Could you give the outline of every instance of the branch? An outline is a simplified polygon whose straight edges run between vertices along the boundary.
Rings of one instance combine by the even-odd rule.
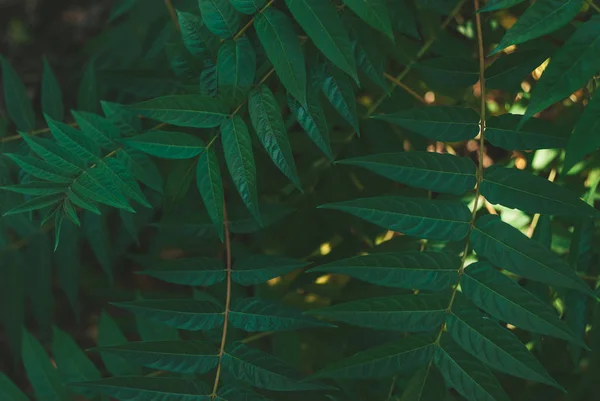
[[[177,16],[177,15],[172,3],[172,0],[165,0],[165,4],[170,16],[173,23],[177,30],[178,32],[180,29],[179,22]]]
[[[248,29],[252,26],[255,20],[255,17],[252,17],[249,21],[233,38],[234,41],[240,38],[246,31]],[[261,14],[262,13],[269,7],[273,4],[275,0],[271,0],[260,10],[259,10],[257,14]]]
[[[232,282],[231,275],[231,248],[229,227],[226,203],[223,201],[224,217],[225,240],[226,258],[226,293],[224,317],[223,329],[220,347],[218,357],[218,363],[213,388],[210,396],[211,400],[214,400],[217,394],[222,368],[222,361],[227,338],[228,322],[228,317],[230,309],[231,293]]]

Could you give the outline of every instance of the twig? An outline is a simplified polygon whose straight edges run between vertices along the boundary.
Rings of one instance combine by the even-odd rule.
[[[589,6],[597,12],[600,13],[600,7],[596,5],[593,1],[594,0],[589,0],[588,2]]]
[[[172,3],[172,0],[165,0],[165,4],[170,16],[173,23],[177,30],[178,32],[180,29],[179,22],[177,16],[177,15]]]
[[[252,17],[245,26],[241,28],[241,30],[233,37],[233,41],[238,39],[254,24],[255,18],[256,17]],[[271,0],[260,10],[259,10],[257,14],[261,14],[262,13],[269,7],[273,4],[275,0]]]
[[[16,135],[9,136],[1,138],[0,139],[0,143],[3,143],[12,141],[21,140],[22,138],[20,134],[16,134]],[[28,132],[28,135],[34,136],[49,132],[50,132],[50,128],[45,128],[41,129],[35,130]],[[73,127],[77,127],[77,123],[69,123],[68,125],[72,126]]]
[[[217,394],[222,368],[222,362],[227,338],[228,322],[228,317],[230,308],[232,280],[231,277],[231,249],[229,225],[226,204],[227,203],[223,202],[224,225],[225,235],[226,265],[226,293],[224,317],[223,329],[220,347],[218,357],[218,363],[213,387],[210,399],[214,400]]]
[[[413,90],[405,84],[398,80],[394,77],[388,73],[384,73],[384,77],[397,86],[403,89],[404,90],[416,99],[423,104],[427,105],[427,104],[426,100]]]

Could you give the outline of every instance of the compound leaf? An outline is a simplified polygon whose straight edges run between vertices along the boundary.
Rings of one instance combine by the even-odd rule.
[[[245,36],[235,40],[228,40],[223,43],[219,49],[217,65],[218,88],[223,98],[233,105],[236,105],[244,99],[254,82],[256,71],[256,55],[253,47],[249,39]]]
[[[153,156],[168,159],[185,159],[192,158],[202,153],[205,149],[204,142],[200,139],[192,135],[180,132],[160,131],[153,130],[140,135],[125,139],[124,143],[128,146]]]
[[[504,114],[499,116],[493,116],[486,120],[486,125],[485,138],[494,145],[507,150],[531,150],[561,148],[565,148],[569,137],[563,133],[550,121],[534,118],[527,121],[522,127],[517,128],[523,116],[511,114]]]
[[[221,173],[217,157],[212,148],[205,148],[205,150],[200,156],[196,168],[196,181],[198,189],[208,213],[222,241],[224,237],[224,193]]]

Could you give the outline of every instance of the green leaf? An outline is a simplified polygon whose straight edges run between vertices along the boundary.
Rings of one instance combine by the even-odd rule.
[[[142,365],[149,368],[187,374],[199,373],[200,374],[208,372],[217,366],[218,360],[218,351],[211,343],[203,341],[160,341],[152,342],[144,341],[142,342],[135,342],[109,347],[102,347],[98,350],[103,354],[114,355],[137,364]]]
[[[433,359],[435,349],[434,340],[430,335],[411,335],[405,338],[357,353],[349,357],[331,364],[316,374],[317,377],[328,377],[344,379],[357,379],[387,377],[404,372],[410,372],[429,363]]]
[[[254,22],[256,33],[263,47],[268,58],[271,62],[282,84],[293,97],[301,104],[306,104],[306,88],[307,84],[306,71],[306,65],[303,50],[299,40],[293,28],[293,22],[288,16],[279,11],[272,8],[268,8],[263,12],[257,15]]]
[[[418,252],[414,250],[400,253],[376,253],[339,260],[311,269],[310,272],[322,272],[347,275],[369,283],[388,287],[437,291],[441,291],[456,283],[460,261],[458,257],[446,252],[432,251]]]
[[[485,70],[486,82],[486,87],[490,89],[498,89],[516,92],[521,90],[521,84],[526,76],[543,63],[548,58],[549,52],[537,49],[533,50],[522,50],[500,57],[491,65]]]
[[[1,187],[0,188],[6,190],[17,193],[28,195],[52,195],[62,193],[66,191],[69,185],[64,184],[41,181],[35,181],[33,182],[25,183]]]
[[[200,95],[207,96],[212,98],[216,98],[218,94],[218,86],[217,65],[215,64],[210,59],[205,61],[204,69],[202,71],[200,77]]]
[[[507,150],[531,150],[561,148],[565,148],[569,137],[558,128],[550,121],[534,118],[528,120],[521,128],[517,128],[523,116],[511,114],[502,114],[504,115],[490,117],[486,122],[485,139],[494,145]]]
[[[119,188],[111,175],[107,172],[108,168],[102,163],[95,168],[86,170],[72,183],[71,188],[76,195],[78,195],[84,199],[88,198],[94,201],[118,208],[134,212]]]
[[[222,144],[226,163],[231,176],[242,199],[250,212],[257,222],[261,223],[261,219],[258,205],[257,182],[256,170],[251,139],[246,125],[244,121],[238,114],[226,120],[221,125]]]
[[[471,159],[444,154],[422,151],[376,154],[335,162],[341,164],[347,164],[359,166],[397,182],[419,188],[427,189],[433,191],[460,195],[474,188],[476,183],[476,168]]]
[[[212,148],[206,148],[205,152],[202,153],[198,161],[196,172],[196,180],[199,191],[209,215],[222,241],[224,237],[224,194],[221,174],[217,157]]]
[[[437,369],[436,369],[431,362],[428,366],[419,370],[409,381],[399,401],[437,401],[443,399],[446,393],[444,386],[440,386],[443,380],[443,378]]]
[[[569,138],[563,168],[562,170],[563,174],[568,173],[575,165],[587,155],[600,147],[600,94],[597,94],[592,97],[575,127],[573,133]]]
[[[474,110],[466,108],[450,106],[431,106],[424,108],[419,108],[406,110],[391,114],[374,116],[375,118],[384,120],[421,135],[429,139],[439,141],[454,142],[463,141],[474,138],[479,132],[479,115]]]
[[[480,262],[468,266],[461,280],[462,292],[478,307],[484,310],[497,319],[510,323],[522,329],[563,339],[582,345],[582,341],[576,338],[565,322],[559,320],[555,310],[541,301],[534,295],[530,293],[513,280],[496,270],[488,262]]]
[[[31,175],[40,179],[49,181],[60,184],[60,183],[69,184],[73,180],[67,176],[61,171],[36,158],[14,154],[4,153],[3,155],[8,157],[18,165],[22,170]]]
[[[487,4],[483,7],[479,9],[479,12],[486,12],[498,10],[508,8],[521,3],[525,1],[526,0],[489,0]]]
[[[200,257],[165,260],[150,256],[146,257],[135,256],[131,258],[148,269],[136,273],[150,276],[169,283],[199,287],[210,286],[220,282],[224,280],[226,275],[225,267],[221,261],[215,259]]]
[[[245,14],[250,15],[254,14],[259,11],[264,7],[268,0],[230,0],[233,7],[238,11]]]
[[[62,146],[66,151],[83,159],[87,162],[94,163],[98,162],[100,153],[100,149],[79,131],[71,126],[52,120],[49,116],[45,116],[49,128],[53,136],[61,147]]]
[[[532,92],[531,99],[523,117],[523,122],[553,104],[567,97],[583,86],[597,73],[600,60],[600,16],[595,16],[587,22],[580,26],[558,51],[554,53],[548,66]],[[583,1],[562,1],[557,3],[565,3],[565,7],[570,3],[574,3],[571,7],[577,6],[577,10],[573,9],[576,15]]]
[[[41,100],[43,113],[48,115],[55,120],[60,121],[64,119],[64,108],[61,87],[50,66],[46,58],[44,56],[43,61],[42,86],[41,91]]]
[[[352,44],[344,27],[336,12],[334,5],[328,1],[314,0],[285,0],[286,3],[292,15],[312,40],[316,47],[335,65],[354,79],[358,83],[358,79]]]
[[[208,31],[201,17],[184,11],[176,10],[179,24],[184,45],[191,54],[195,56],[203,56],[206,51],[208,51],[206,40],[210,40],[210,31]]]
[[[51,140],[39,138],[24,133],[20,133],[23,140],[27,143],[31,150],[35,153],[46,163],[47,163],[65,175],[72,176],[79,174],[85,166],[85,162],[76,155],[73,155],[68,152]]]
[[[235,36],[240,26],[241,20],[241,16],[235,9],[228,0],[199,0],[199,5],[203,20],[209,31],[225,39],[230,38]]]
[[[174,95],[161,97],[134,104],[126,107],[130,110],[145,117],[160,121],[172,125],[197,128],[208,128],[217,127],[227,119],[228,115],[226,107],[221,100],[199,95],[192,94],[190,95]]]
[[[383,33],[393,41],[394,37],[391,20],[390,19],[390,12],[387,7],[386,0],[343,0],[346,5],[368,24],[377,30]]]
[[[322,208],[340,210],[351,214],[381,227],[411,236],[436,240],[458,241],[466,237],[469,231],[469,225],[471,218],[471,213],[465,205],[448,201],[430,200],[397,196],[389,196],[387,197],[379,197],[365,198],[323,205],[318,207]]]
[[[470,238],[472,244],[475,251],[497,265],[518,275],[555,286],[569,288],[594,296],[593,292],[564,261],[541,244],[527,237],[517,229],[501,221],[498,216],[487,215],[478,219]]]
[[[360,129],[358,120],[358,116],[356,104],[356,97],[352,82],[347,75],[343,74],[340,70],[333,66],[328,66],[323,82],[322,88],[323,92],[331,104],[339,113],[352,127],[360,136]]]
[[[276,99],[270,89],[266,85],[263,85],[251,91],[248,100],[248,104],[251,121],[258,138],[276,166],[292,181],[297,188],[301,188],[292,150],[287,134],[281,111]]]
[[[482,363],[464,351],[447,335],[442,335],[439,346],[436,350],[435,357],[435,363],[444,377],[447,385],[453,388],[470,401],[510,401],[508,397],[495,377]]]
[[[41,345],[30,333],[24,330],[22,341],[22,354],[23,362],[27,376],[34,390],[37,399],[47,401],[65,401],[69,400],[68,394],[63,386],[58,372],[52,364],[50,359]]]
[[[301,311],[275,303],[263,300],[259,298],[240,298],[232,304],[229,314],[229,321],[232,326],[248,332],[275,331],[297,330],[305,328],[316,327],[333,327],[330,324],[302,315]]]
[[[90,360],[87,355],[83,352],[72,338],[66,333],[53,326],[53,331],[52,352],[58,371],[60,375],[66,383],[93,380],[97,380],[101,377],[100,373],[96,367]],[[86,392],[81,393],[87,397],[92,397],[94,393]]]
[[[3,400],[5,399],[8,401],[29,401],[26,395],[3,373],[0,373],[0,396]]]
[[[83,111],[91,112],[93,113],[97,112],[100,100],[98,91],[99,91],[94,60],[91,60],[87,65],[80,82],[77,95],[77,109]]]
[[[389,94],[389,87],[384,76],[384,57],[377,51],[368,47],[368,45],[364,46],[357,42],[355,46],[356,57],[356,61],[360,70],[374,83],[376,84],[388,94]]]
[[[437,57],[421,61],[414,66],[421,76],[423,80],[436,87],[461,88],[465,88],[476,84],[479,80],[479,69],[477,64],[474,60],[455,57]]]
[[[125,196],[134,200],[140,204],[148,208],[152,207],[148,200],[142,191],[137,182],[133,177],[129,169],[116,158],[106,158],[96,166],[94,170],[98,170],[102,174],[104,174],[115,183],[117,187]]]
[[[214,400],[221,401],[270,401],[270,400],[252,391],[247,388],[243,388],[230,386],[222,386],[218,391],[217,396]]]
[[[529,172],[510,168],[505,168],[494,165],[484,171],[484,177],[481,187],[481,192],[491,204],[500,204],[527,212],[554,215],[560,215],[584,217],[599,217],[600,213],[567,189],[542,177],[533,175]]]
[[[57,269],[58,281],[61,289],[65,293],[71,308],[78,320],[80,319],[81,307],[79,299],[79,286],[81,246],[80,231],[76,225],[70,222],[64,222],[61,234],[61,243],[57,250],[54,252],[53,256]]]
[[[308,266],[308,263],[288,258],[278,256],[262,255],[253,255],[235,260],[231,274],[232,280],[244,286],[249,286],[264,283],[272,279],[286,274],[298,269]]]
[[[448,294],[416,294],[384,297],[371,298],[339,304],[325,308],[311,310],[305,313],[324,317],[336,321],[340,321],[357,326],[381,330],[386,330],[412,332],[424,332],[434,330],[440,327],[446,317],[449,300]]]
[[[128,146],[153,156],[168,159],[185,159],[192,158],[202,153],[205,149],[204,142],[199,138],[189,134],[178,132],[152,130],[140,135],[125,139],[123,142]]]
[[[117,146],[116,141],[119,139],[120,135],[119,129],[108,120],[96,114],[84,112],[80,112],[72,111],[73,116],[83,134],[92,142],[102,148],[112,150]]]
[[[232,376],[236,379],[249,384],[255,387],[269,390],[290,392],[292,391],[315,390],[324,390],[329,388],[316,382],[304,379],[300,373],[294,370],[275,357],[255,348],[251,348],[242,343],[237,342],[227,347],[222,359],[222,367]]]
[[[300,102],[288,95],[288,105],[290,109],[295,116],[298,123],[322,152],[327,156],[329,160],[333,161],[333,157],[329,135],[329,129],[325,115],[318,96],[314,89],[309,84],[309,91],[307,101],[308,106],[302,106]]]
[[[5,106],[9,117],[11,118],[18,130],[25,132],[32,131],[35,127],[35,114],[29,97],[26,88],[12,67],[4,57],[0,56],[0,63],[2,67],[2,84],[4,92]]]
[[[475,308],[466,301],[459,299],[464,302],[458,302],[453,305],[453,309],[446,322],[448,330],[454,340],[466,351],[490,367],[499,371],[528,380],[536,381],[561,388],[549,375],[522,342],[509,330],[490,319],[485,317]]]
[[[163,179],[156,165],[147,155],[141,152],[130,149],[120,149],[117,153],[117,158],[131,173],[136,179],[145,185],[161,194],[163,193]]]
[[[205,384],[196,380],[187,378],[165,377],[131,376],[126,377],[112,377],[96,381],[77,383],[73,383],[69,386],[83,388],[99,394],[103,394],[121,401],[127,401],[135,399],[137,401],[211,401],[210,391]]]
[[[127,343],[127,340],[118,326],[111,316],[107,312],[102,311],[98,326],[97,345],[100,347],[105,347],[124,344]],[[108,355],[100,354],[101,358],[106,368],[112,375],[119,376],[124,376],[134,374],[139,374],[139,369],[138,367],[119,357],[112,355]]]
[[[33,198],[9,210],[2,215],[7,216],[11,215],[25,212],[29,211],[38,210],[61,202],[64,198],[64,194],[56,194],[52,195],[49,195]]]
[[[237,40],[228,40],[223,43],[219,49],[217,65],[218,88],[224,99],[236,106],[243,100],[245,100],[247,94],[254,82],[256,71],[256,55],[251,42],[245,35]]]
[[[222,325],[224,320],[224,314],[222,306],[213,302],[203,301],[197,301],[190,299],[170,299],[166,300],[145,300],[115,303],[113,304],[135,314],[158,323],[164,324],[168,326],[191,331],[208,330]]]
[[[517,21],[506,33],[496,48],[490,54],[490,56],[499,52],[509,46],[513,45],[517,45],[548,34],[559,29],[571,21],[579,12],[583,4],[584,0],[538,0],[524,12]]]

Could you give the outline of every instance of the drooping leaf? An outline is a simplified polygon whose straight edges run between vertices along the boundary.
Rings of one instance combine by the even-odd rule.
[[[478,219],[470,238],[474,249],[478,254],[485,257],[493,263],[518,275],[555,286],[570,288],[594,296],[593,292],[564,261],[541,244],[527,237],[517,229],[502,221],[498,216],[487,215]]]
[[[444,377],[448,386],[454,388],[462,395],[470,401],[510,401],[508,397],[495,377],[482,363],[464,351],[446,334],[442,336],[439,346],[436,350],[435,357],[435,363]]]
[[[443,378],[433,363],[431,363],[418,371],[411,379],[405,389],[399,401],[436,401],[444,398],[445,391],[445,387],[439,385],[443,380]]]
[[[168,159],[186,159],[195,157],[204,151],[205,147],[203,141],[197,137],[189,134],[179,132],[161,131],[154,130],[124,140],[125,144],[130,147],[136,149],[153,156]]]
[[[124,166],[130,170],[133,177],[145,185],[161,194],[163,193],[163,179],[156,165],[145,153],[131,149],[120,149],[117,154],[117,158]]]
[[[517,21],[506,33],[497,46],[490,55],[496,54],[507,47],[513,45],[517,45],[525,42],[548,34],[560,28],[568,23],[577,15],[581,8],[584,0],[541,0],[537,1],[524,12]]]
[[[488,262],[479,262],[469,266],[461,280],[462,291],[476,306],[484,310],[497,319],[508,322],[522,329],[563,339],[579,344],[580,342],[563,321],[559,320],[556,313],[553,309],[505,275],[496,270]]]
[[[52,195],[47,195],[33,198],[5,212],[2,216],[9,216],[15,214],[31,211],[42,209],[50,206],[58,204],[64,198],[64,194],[54,194]]]
[[[255,131],[261,143],[277,167],[299,188],[301,187],[293,155],[291,146],[288,139],[286,130],[280,108],[271,90],[266,85],[263,85],[251,91],[248,100],[248,104],[251,121]]]
[[[549,52],[536,50],[527,50],[517,51],[499,58],[490,66],[485,70],[486,82],[486,87],[493,89],[498,89],[510,91],[517,91],[521,90],[521,84],[524,78],[547,59]]]
[[[166,377],[130,376],[126,377],[111,377],[96,381],[73,383],[69,385],[73,387],[83,388],[98,394],[103,394],[121,401],[126,401],[134,399],[137,401],[153,401],[157,400],[166,401],[207,401],[211,400],[209,388],[203,382],[188,378]]]
[[[490,0],[485,6],[479,9],[479,12],[486,12],[498,10],[511,7],[518,4],[519,4],[526,0]]]
[[[316,377],[328,377],[344,379],[356,379],[388,377],[398,373],[414,371],[416,369],[429,363],[433,358],[435,349],[434,340],[431,335],[411,335],[402,339],[363,351],[334,363],[317,373]]]
[[[108,347],[102,347],[98,350],[103,354],[114,355],[134,363],[154,369],[162,370],[187,374],[192,374],[196,373],[200,374],[208,372],[218,365],[218,351],[216,347],[209,342],[201,341],[156,341],[152,342],[144,341],[142,342],[133,342],[125,344]]]
[[[362,327],[366,327],[379,330],[387,330],[413,332],[425,332],[433,330],[439,327],[445,319],[449,301],[447,294],[415,294],[384,297],[371,298],[339,304],[325,308],[311,310],[306,313],[313,315],[321,316],[336,321],[340,321]]]
[[[126,344],[127,340],[118,325],[108,313],[103,310],[98,325],[97,345],[100,347],[105,347]],[[113,355],[100,354],[101,358],[107,370],[115,376],[125,376],[139,373],[139,368],[127,361],[117,356]]]
[[[222,325],[224,320],[224,315],[222,306],[214,302],[202,301],[195,301],[191,299],[178,299],[156,300],[152,299],[127,302],[113,303],[117,306],[148,319],[168,326],[191,331],[207,330]]]
[[[223,240],[224,234],[224,211],[223,207],[224,201],[224,194],[221,174],[217,157],[214,151],[210,148],[206,148],[204,152],[200,155],[197,165],[196,172],[196,178],[197,186],[205,206],[220,238]]]
[[[4,92],[5,106],[9,117],[11,118],[18,130],[25,132],[32,131],[35,127],[35,114],[25,86],[15,71],[5,58],[0,56],[0,62],[2,69],[2,84]]]
[[[45,116],[46,121],[51,132],[56,141],[69,152],[90,163],[95,163],[99,160],[100,150],[99,148],[79,131],[72,126],[52,120],[49,116]]]
[[[76,155],[73,155],[68,152],[51,140],[39,138],[27,134],[21,133],[21,138],[28,144],[29,148],[41,158],[45,162],[55,168],[63,174],[72,177],[80,173],[85,166],[85,162]]]
[[[19,193],[27,195],[52,195],[61,193],[65,192],[69,185],[66,184],[57,183],[42,181],[34,181],[32,182],[19,184],[0,187],[0,189],[7,190],[12,192]]]
[[[61,233],[61,243],[53,255],[57,271],[59,285],[66,295],[72,310],[79,320],[81,309],[79,299],[79,288],[81,245],[81,234],[79,228],[73,223],[68,221],[63,223],[63,227]]]
[[[395,181],[415,187],[426,189],[436,192],[450,193],[459,195],[473,189],[476,183],[476,168],[474,163],[469,159],[446,154],[420,151],[413,152],[376,154],[338,161],[337,163],[355,165],[362,167]]]
[[[90,60],[86,66],[78,88],[77,99],[77,109],[83,111],[95,113],[98,109],[100,99],[99,96],[99,88],[97,79],[96,68],[94,60]]]
[[[469,223],[471,219],[471,213],[465,205],[448,201],[430,200],[397,196],[390,196],[386,197],[379,197],[365,198],[323,205],[319,208],[340,210],[351,214],[382,227],[416,237],[439,240],[458,241],[464,238],[469,231]]]
[[[121,104],[105,101],[101,101],[101,107],[105,115],[109,122],[117,127],[121,136],[129,137],[130,136],[137,135],[142,129],[141,121],[138,116],[126,109]]]
[[[292,271],[306,267],[308,263],[284,257],[264,255],[253,255],[235,260],[231,274],[233,281],[242,285],[247,286],[260,284],[272,279],[286,274]]]
[[[448,330],[454,340],[466,351],[484,363],[492,368],[511,375],[540,382],[561,388],[549,375],[526,347],[515,335],[492,320],[483,316],[479,311],[461,298],[459,298],[460,302],[455,302],[452,311],[446,322]]]
[[[563,99],[585,85],[592,76],[597,73],[600,60],[600,16],[595,16],[579,27],[575,32],[559,50],[553,54],[551,61],[533,91],[530,102],[523,117],[524,121],[528,119],[554,103]],[[570,0],[572,1],[549,1],[558,8],[570,6],[574,17],[584,1]]]
[[[40,179],[49,181],[60,184],[67,184],[72,181],[70,177],[66,176],[63,172],[33,157],[17,155],[17,154],[4,153],[4,155],[11,159],[13,161],[24,171],[29,174]]]
[[[22,356],[23,362],[27,376],[34,390],[37,399],[46,401],[68,401],[69,398],[65,388],[63,387],[61,379],[58,372],[52,364],[50,359],[41,345],[30,333],[24,330],[22,341]]]
[[[159,259],[151,256],[145,257],[135,256],[133,259],[148,269],[137,273],[147,275],[163,281],[176,284],[201,287],[213,285],[224,280],[226,275],[225,267],[221,261],[214,259],[201,257],[166,260]]]
[[[311,269],[310,272],[324,272],[338,274],[344,274],[370,283],[388,287],[440,291],[445,289],[456,283],[460,261],[458,257],[446,252],[430,251],[419,252],[413,251],[398,253],[375,253],[336,261]]]
[[[465,88],[473,85],[477,83],[479,79],[479,70],[476,62],[470,59],[455,57],[437,57],[421,61],[416,64],[415,68],[422,77],[424,81],[436,87],[453,88]]]
[[[46,58],[44,56],[43,61],[42,86],[41,93],[42,112],[48,115],[55,120],[62,121],[64,117],[64,108],[61,89],[58,81],[52,70],[52,69]]]
[[[261,10],[267,3],[267,0],[230,0],[233,7],[238,11],[245,14],[250,15],[254,14]]]
[[[335,65],[350,76],[358,83],[358,78],[352,45],[347,33],[340,20],[333,4],[327,1],[315,0],[286,0],[286,3],[295,20],[299,23],[318,49]]]
[[[68,334],[53,326],[52,353],[59,373],[63,380],[67,383],[92,380],[98,380],[101,376],[98,370],[88,357]],[[81,395],[92,397],[93,393],[83,391]]]
[[[229,314],[229,321],[232,326],[248,332],[298,330],[303,328],[318,327],[332,327],[330,324],[302,315],[301,311],[257,298],[240,298],[232,304]]]
[[[188,12],[177,10],[177,15],[183,41],[185,47],[193,56],[202,56],[208,50],[206,41],[211,39],[207,33],[211,33],[207,29],[201,17]]]
[[[562,173],[567,173],[581,160],[586,156],[600,147],[600,94],[595,94],[586,107],[582,115],[575,126],[573,133],[569,138]]]
[[[344,3],[353,11],[366,22],[374,28],[380,31],[386,35],[391,39],[394,40],[392,25],[390,18],[390,12],[387,7],[386,0],[344,0]]]
[[[205,61],[204,68],[201,73],[200,78],[200,94],[212,98],[216,98],[218,95],[218,86],[217,65],[211,60],[209,59]]]
[[[157,120],[172,125],[197,128],[210,128],[218,126],[226,120],[228,114],[226,108],[221,100],[199,95],[174,95],[161,97],[134,104],[126,107],[130,110],[145,117]]]
[[[9,401],[29,401],[26,395],[3,373],[0,373],[0,397]]]
[[[486,120],[486,124],[485,139],[494,145],[507,150],[530,150],[560,148],[565,148],[569,137],[563,133],[553,124],[549,121],[535,118],[529,119],[522,128],[517,128],[523,116],[511,114],[504,114],[499,116],[493,116]]]
[[[242,199],[254,218],[261,224],[261,219],[258,205],[257,182],[256,170],[251,140],[247,127],[243,119],[238,114],[226,120],[225,120],[221,126],[222,143],[227,166],[238,191]]]
[[[358,114],[356,104],[356,97],[352,82],[346,75],[334,66],[328,66],[324,77],[322,89],[324,94],[332,105],[339,113],[352,127],[360,136],[360,129],[358,119]]]
[[[280,360],[275,357],[255,348],[251,348],[242,343],[233,343],[227,347],[222,359],[222,365],[224,369],[236,379],[249,384],[255,387],[269,390],[291,392],[291,391],[314,390],[323,390],[329,388],[322,384],[304,379],[301,374],[288,366]]]
[[[462,141],[474,138],[479,133],[479,115],[474,110],[466,108],[449,106],[429,106],[431,107],[412,109],[390,114],[373,116],[376,118],[392,123],[421,135],[429,139],[438,141],[455,142]]]
[[[230,40],[225,41],[219,49],[217,65],[218,88],[223,98],[232,104],[237,106],[241,101],[245,99],[247,94],[254,82],[256,71],[256,54],[252,45],[248,37],[244,36],[234,41]]]
[[[228,0],[199,0],[199,5],[203,20],[207,28],[214,34],[226,39],[235,36],[240,26],[241,20],[241,15],[239,14]]]
[[[113,179],[112,174],[107,173],[108,167],[103,163],[94,168],[86,170],[72,183],[71,188],[74,193],[83,199],[88,198],[91,200],[106,204],[118,208],[134,212],[134,210],[129,204],[117,184]]]
[[[97,144],[99,147],[113,150],[116,146],[116,141],[119,139],[120,135],[119,129],[108,120],[96,114],[84,112],[79,112],[73,111],[72,113],[75,120],[80,128],[82,133],[91,141]]]

